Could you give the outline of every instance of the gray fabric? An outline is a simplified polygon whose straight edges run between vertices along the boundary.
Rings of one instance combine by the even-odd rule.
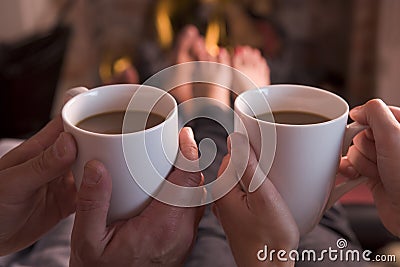
[[[33,245],[30,247],[17,253],[4,257],[0,257],[0,266],[9,267],[25,267],[29,266],[40,267],[64,267],[69,265],[70,247],[70,239],[74,218],[73,214],[60,222],[56,226]]]
[[[333,259],[338,258],[335,260],[330,259],[328,255],[323,256],[324,261],[317,261],[315,262],[306,260],[306,261],[296,263],[296,267],[317,267],[322,266],[343,267],[347,266],[351,267],[360,266],[368,266],[367,262],[363,261],[361,256],[362,250],[358,241],[348,223],[344,209],[338,204],[336,204],[326,212],[318,225],[308,234],[301,238],[298,250],[300,254],[305,250],[311,250],[315,251],[317,256],[321,255],[322,250],[327,250],[330,248],[337,251],[337,253],[333,253]],[[347,257],[346,255],[349,251],[358,251],[358,255],[360,255],[360,261],[353,261],[350,253]],[[344,239],[347,244],[343,249],[337,243],[339,239]],[[342,259],[340,259],[340,250],[343,254]]]

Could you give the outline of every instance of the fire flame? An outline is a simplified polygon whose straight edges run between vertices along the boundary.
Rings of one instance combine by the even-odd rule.
[[[217,20],[214,20],[209,23],[206,31],[205,40],[205,45],[207,50],[209,54],[216,57],[219,53],[219,48],[218,43],[220,36],[221,29],[219,24]]]

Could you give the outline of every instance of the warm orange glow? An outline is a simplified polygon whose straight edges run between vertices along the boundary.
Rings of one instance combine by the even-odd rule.
[[[110,63],[104,61],[103,63],[102,61],[99,67],[99,75],[101,79],[101,81],[105,82],[110,80],[112,76],[112,72]]]
[[[120,73],[124,72],[124,71],[132,66],[130,58],[126,57],[121,57],[114,62],[113,67],[113,73]]]
[[[168,1],[160,1],[157,8],[156,19],[156,27],[160,44],[162,48],[168,48],[172,45],[173,39],[173,31],[171,22],[169,14],[169,10]]]
[[[132,63],[129,57],[125,56],[120,58],[119,58],[114,61],[109,61],[105,60],[100,64],[99,69],[99,73],[100,77],[103,82],[109,82],[112,78],[114,74],[116,74],[124,72],[124,71],[132,66]]]
[[[220,34],[220,30],[221,32],[220,26],[217,20],[213,21],[211,21],[208,26],[207,29],[205,37],[205,45],[208,52],[213,56],[217,56],[219,52],[218,42],[219,40]]]

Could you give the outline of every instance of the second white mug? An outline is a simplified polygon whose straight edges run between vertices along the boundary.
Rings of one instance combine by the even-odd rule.
[[[341,155],[344,139],[352,139],[356,133],[365,128],[357,126],[346,127],[348,118],[349,107],[345,100],[330,92],[315,88],[298,85],[272,85],[263,88],[247,91],[238,96],[235,102],[235,130],[247,136],[258,158],[261,169],[273,183],[286,202],[297,224],[302,235],[308,232],[319,222],[325,209],[332,205],[339,197],[363,180],[358,180],[354,182],[343,184],[337,188],[333,189],[336,174]],[[326,118],[326,121],[318,123],[307,123],[303,125],[280,123],[275,123],[271,115],[270,121],[255,119],[258,115],[274,111],[297,111],[318,114]]]

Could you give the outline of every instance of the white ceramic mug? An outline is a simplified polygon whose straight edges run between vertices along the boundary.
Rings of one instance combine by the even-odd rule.
[[[347,125],[349,107],[345,100],[330,92],[315,88],[298,85],[272,85],[263,88],[247,91],[238,96],[235,102],[235,131],[240,132],[248,136],[250,142],[259,160],[261,169],[273,183],[287,204],[299,228],[300,234],[303,235],[308,232],[318,223],[326,209],[330,207],[345,193],[363,181],[362,179],[344,183],[334,188],[335,177],[342,153],[342,144],[346,151],[353,137],[365,127],[357,124]],[[273,111],[302,111],[322,115],[330,120],[316,124],[298,125],[282,124],[255,119],[254,116]]]
[[[136,215],[141,212],[151,199],[149,195],[156,194],[172,167],[178,152],[178,124],[177,103],[171,95],[160,89],[148,86],[129,84],[123,85],[110,85],[88,90],[82,87],[71,89],[67,94],[74,96],[63,106],[62,115],[65,130],[73,135],[77,143],[78,153],[76,161],[73,167],[73,172],[78,190],[81,183],[84,166],[88,161],[95,159],[101,161],[110,173],[113,182],[111,201],[107,221],[109,223],[121,219],[126,219]],[[151,128],[136,132],[117,134],[103,134],[84,130],[76,126],[80,121],[93,115],[115,111],[124,111],[128,109],[148,112],[152,111],[166,118],[163,122]],[[123,130],[129,128],[129,124],[136,122],[129,120],[129,115],[124,118]],[[144,191],[142,184],[138,184],[137,180],[146,181]]]

